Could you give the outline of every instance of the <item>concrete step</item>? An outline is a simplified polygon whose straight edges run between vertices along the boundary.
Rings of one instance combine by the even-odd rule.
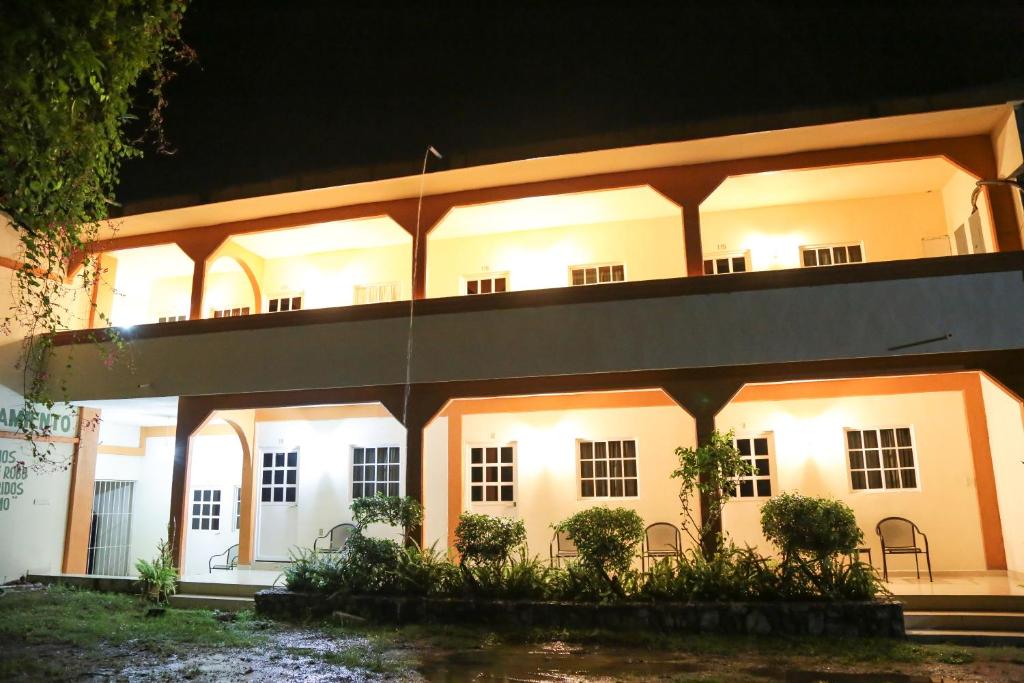
[[[255,605],[254,599],[250,597],[224,596],[179,593],[171,596],[169,602],[172,607],[186,609],[205,609],[232,612],[254,609]]]
[[[916,612],[933,612],[956,611],[979,612],[1005,612],[1024,613],[1024,595],[992,595],[988,594],[968,595],[898,595],[893,597],[903,604],[905,611]]]
[[[949,611],[948,611],[904,611],[904,617],[907,630],[940,630],[994,632],[1012,632],[1024,634],[1024,613],[1014,612]]]
[[[949,643],[970,646],[1011,646],[1024,647],[1024,633],[1013,631],[983,631],[940,629],[928,629],[924,630],[908,629],[906,633],[909,640],[919,643],[928,644]]]
[[[178,587],[179,594],[204,595],[224,597],[236,597],[251,598],[258,591],[270,588],[270,585],[210,582],[189,580],[191,581],[180,581]]]

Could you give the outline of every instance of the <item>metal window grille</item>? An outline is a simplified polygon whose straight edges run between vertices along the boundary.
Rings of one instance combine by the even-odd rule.
[[[87,555],[87,574],[125,576],[129,575],[131,526],[134,492],[134,481],[97,480],[94,484],[94,492],[89,545]]]

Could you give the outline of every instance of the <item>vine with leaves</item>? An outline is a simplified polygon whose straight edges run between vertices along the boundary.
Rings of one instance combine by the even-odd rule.
[[[49,0],[11,0],[4,5],[5,23],[4,41],[0,41],[0,225],[4,218],[19,242],[12,280],[11,306],[2,322],[2,333],[23,340],[17,368],[22,372],[24,410],[18,414],[18,427],[30,444],[34,468],[57,469],[69,466],[40,440],[50,435],[53,423],[45,419],[58,403],[66,403],[66,374],[71,365],[60,370],[64,380],[54,382],[48,370],[52,354],[52,334],[73,324],[85,309],[110,324],[96,309],[91,293],[104,275],[92,247],[109,212],[123,161],[140,155],[143,142],[152,141],[159,151],[169,151],[164,134],[165,88],[175,75],[174,67],[195,57],[179,36],[188,0],[80,0],[72,3]],[[115,332],[113,349],[124,348]]]

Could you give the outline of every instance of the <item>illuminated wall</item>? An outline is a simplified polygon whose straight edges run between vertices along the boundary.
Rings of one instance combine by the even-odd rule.
[[[321,308],[355,304],[355,286],[394,282],[398,285],[399,299],[409,299],[411,276],[411,244],[387,247],[345,250],[285,258],[265,260],[262,284],[264,297],[294,296],[299,294],[303,295],[303,308]]]
[[[1004,521],[1003,531],[1008,570],[1024,581],[1024,527],[1021,523],[1024,518],[1024,468],[1024,416],[1020,402],[983,375],[981,381],[990,440],[998,500],[1001,516]]]
[[[203,318],[213,317],[213,311],[234,308],[249,307],[251,313],[256,313],[256,299],[249,279],[237,264],[232,263],[227,259],[223,259],[217,264],[231,264],[219,266],[224,270],[214,269],[207,273],[205,283],[205,291],[203,299]]]
[[[922,239],[946,236],[947,226],[941,193],[927,193],[777,206],[727,211],[701,212],[701,221],[703,250],[705,254],[750,250],[751,270],[771,270],[800,267],[800,246],[863,241],[866,261],[875,261],[920,258],[925,255]]]
[[[738,434],[774,433],[777,490],[838,498],[853,507],[876,565],[881,568],[880,548],[874,525],[885,516],[901,516],[913,520],[929,536],[934,570],[985,570],[980,517],[963,399],[961,392],[936,392],[903,395],[731,403],[717,416],[719,430],[735,429]],[[919,490],[851,491],[846,460],[844,428],[876,427],[909,425],[913,428],[920,480]],[[724,528],[736,543],[765,546],[759,523],[760,503],[752,500],[731,501],[724,511]],[[913,569],[913,559],[899,558],[891,562],[890,569]]]
[[[628,281],[681,277],[686,275],[681,218],[656,218],[635,221],[568,226],[449,238],[429,238],[427,258],[427,297],[457,296],[463,293],[463,277],[483,274],[509,272],[509,290],[517,291],[568,286],[570,266],[598,263],[624,263]]]
[[[693,419],[679,407],[622,408],[467,415],[463,419],[463,458],[470,445],[516,443],[518,454],[517,480],[518,500],[513,514],[524,520],[527,528],[529,552],[546,558],[553,532],[550,525],[582,510],[595,506],[624,507],[636,510],[647,524],[663,521],[679,524],[678,482],[669,476],[677,464],[675,447],[695,445],[695,427]],[[577,440],[635,439],[637,446],[639,498],[580,498],[577,481]],[[469,499],[469,475],[464,477],[462,510],[477,510]]]
[[[221,491],[220,530],[193,530],[190,524],[186,532],[186,556],[184,574],[208,574],[208,562],[210,557],[227,549],[238,542],[238,531],[232,528],[234,488],[241,485],[242,463],[242,451],[240,442],[236,435],[200,435],[193,437],[190,454],[188,493],[190,498],[189,511],[191,515],[191,493],[197,489],[213,489]]]

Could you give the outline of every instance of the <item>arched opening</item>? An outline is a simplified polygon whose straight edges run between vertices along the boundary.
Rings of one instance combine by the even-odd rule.
[[[971,198],[976,178],[941,156],[919,159],[767,172],[727,178],[700,206],[701,228],[705,274],[815,267],[988,252],[995,249],[993,223],[986,196],[980,196],[977,215],[971,214]]]
[[[82,327],[105,327],[109,325],[117,327],[129,327],[134,325],[182,320],[188,319],[193,268],[193,262],[175,243],[106,252],[98,257],[94,310],[84,312]]]
[[[253,271],[253,266],[244,259],[234,255],[215,255],[214,260],[208,265],[204,287],[203,306],[203,318],[233,317],[260,313],[262,299],[257,273]]]
[[[686,274],[680,207],[646,185],[619,189],[524,198],[453,208],[427,235],[427,297],[438,297],[518,291],[602,283],[682,277]]]

